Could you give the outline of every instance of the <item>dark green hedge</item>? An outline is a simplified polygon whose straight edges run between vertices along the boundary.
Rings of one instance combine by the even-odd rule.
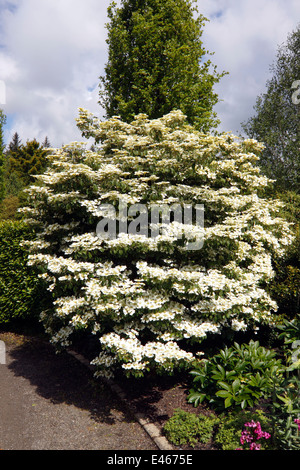
[[[47,292],[41,281],[34,270],[27,265],[28,254],[25,248],[21,246],[21,241],[25,239],[34,239],[34,231],[24,223],[19,221],[8,221],[0,221],[0,325],[9,323],[21,319],[23,320],[37,318],[40,312],[43,308],[48,297]]]

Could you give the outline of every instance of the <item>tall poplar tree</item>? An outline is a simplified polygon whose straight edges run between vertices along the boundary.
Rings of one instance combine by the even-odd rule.
[[[145,113],[152,119],[158,118],[175,109],[180,109],[187,117],[188,122],[200,130],[205,132],[217,126],[219,122],[213,108],[219,99],[213,88],[225,73],[219,74],[209,58],[210,53],[204,48],[201,38],[206,17],[198,14],[197,7],[193,6],[194,0],[122,0],[120,8],[113,1],[108,9],[109,22],[106,26],[108,31],[108,61],[105,67],[105,75],[100,77],[100,103],[105,109],[107,119],[117,114],[125,121],[130,122],[136,114]]]

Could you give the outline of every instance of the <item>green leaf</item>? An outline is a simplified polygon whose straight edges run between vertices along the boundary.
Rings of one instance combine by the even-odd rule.
[[[219,364],[218,363],[217,367],[221,373],[221,378],[225,378],[226,374],[225,369]]]
[[[232,403],[232,399],[231,397],[227,397],[225,401],[225,408],[226,408],[230,407]]]
[[[225,390],[220,390],[216,392],[216,396],[222,397],[223,398],[227,398],[228,396],[232,396],[230,392]]]
[[[247,400],[243,400],[241,403],[241,408],[244,409],[247,407]]]
[[[249,406],[252,407],[253,407],[254,403],[252,399],[250,398],[248,398],[247,401]]]
[[[218,383],[218,387],[219,386],[223,388],[228,391],[231,391],[231,388],[229,384],[222,381],[219,381]]]
[[[234,377],[236,375],[236,371],[235,370],[233,371],[226,372],[226,379]]]
[[[233,382],[232,387],[232,389],[234,393],[236,393],[240,390],[241,386],[241,383],[239,379],[237,379]]]
[[[221,380],[225,377],[224,376],[223,374],[219,372],[216,372],[212,374],[211,377],[213,379],[217,381]]]
[[[195,393],[190,394],[188,398],[188,402],[192,404],[196,407],[205,400],[206,396],[206,394],[203,394],[195,392]]]

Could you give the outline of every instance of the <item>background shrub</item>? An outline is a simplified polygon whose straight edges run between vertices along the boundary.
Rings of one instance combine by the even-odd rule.
[[[294,240],[287,250],[284,256],[274,257],[273,261],[275,276],[270,285],[269,291],[272,298],[277,302],[278,308],[278,313],[283,315],[289,319],[293,319],[296,315],[300,313],[300,226],[299,222],[300,218],[300,194],[290,191],[278,194],[278,198],[283,202],[282,214],[287,220],[293,224],[293,229],[295,236]]]
[[[0,204],[0,219],[3,220],[13,220],[16,218],[17,212],[18,206],[19,208],[20,201],[18,196],[14,196],[10,195],[10,196],[4,198],[2,202]]]
[[[21,319],[26,319],[31,320],[36,319],[39,312],[49,296],[40,279],[38,279],[36,271],[34,269],[27,266],[27,250],[21,245],[24,238],[34,239],[34,231],[24,223],[19,221],[7,221],[0,221],[0,264],[1,268],[0,277],[0,324],[6,324]]]

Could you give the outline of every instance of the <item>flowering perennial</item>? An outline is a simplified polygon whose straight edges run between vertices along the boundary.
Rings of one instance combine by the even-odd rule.
[[[269,433],[262,431],[261,427],[260,422],[255,422],[252,420],[251,422],[245,423],[244,427],[249,429],[246,429],[242,431],[240,441],[242,445],[249,444],[249,450],[260,450],[261,448],[261,444],[257,442],[258,440],[263,439],[268,439],[272,436]],[[240,448],[236,449],[239,450],[243,450]]]
[[[118,117],[102,122],[81,108],[77,123],[85,138],[95,138],[95,150],[87,150],[87,143],[77,142],[50,151],[48,156],[49,166],[44,174],[36,175],[37,183],[27,189],[29,203],[22,210],[23,218],[36,228],[36,240],[27,243],[30,253],[30,264],[37,267],[53,295],[53,308],[41,314],[41,318],[54,344],[65,347],[71,342],[73,333],[78,330],[86,330],[99,337],[99,355],[94,361],[102,374],[110,375],[121,366],[127,374],[141,375],[152,369],[170,372],[175,368],[188,366],[194,358],[189,345],[199,343],[209,334],[220,334],[225,327],[240,330],[259,327],[263,323],[273,324],[277,307],[265,288],[273,275],[272,253],[282,254],[292,240],[289,224],[277,215],[281,204],[264,196],[264,190],[270,182],[260,172],[256,164],[263,146],[252,139],[240,139],[230,134],[215,136],[199,133],[187,124],[183,113],[175,111],[159,119],[151,120],[141,114],[130,124],[122,122]],[[179,222],[171,221],[167,230],[159,230],[155,239],[143,234],[118,233],[114,240],[96,233],[97,224],[104,217],[103,204],[114,205],[118,225],[125,222],[117,208],[120,200],[130,204],[158,204],[203,205],[205,209],[204,243],[200,250],[186,250],[187,242],[193,242],[199,231],[192,222],[182,238],[178,237]],[[135,220],[129,215],[128,224]]]

